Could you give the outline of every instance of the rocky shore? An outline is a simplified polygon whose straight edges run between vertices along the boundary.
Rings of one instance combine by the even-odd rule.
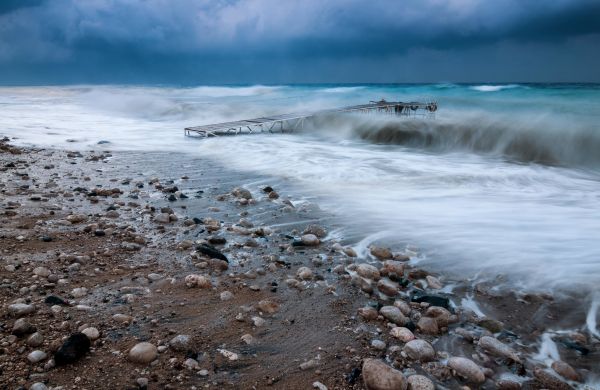
[[[261,388],[294,389],[547,389],[594,388],[587,385],[600,375],[600,342],[581,329],[552,333],[562,316],[571,316],[583,326],[585,311],[575,303],[540,294],[494,293],[493,286],[461,284],[417,268],[411,262],[412,253],[373,244],[365,257],[358,254],[352,246],[329,235],[330,226],[309,222],[320,217],[275,187],[205,183],[200,188],[189,185],[185,171],[171,177],[148,177],[141,173],[123,175],[108,151],[77,152],[13,147],[5,137],[0,144],[0,387],[8,389],[73,389],[116,388],[137,389]],[[273,224],[257,223],[256,215],[268,215]],[[194,202],[202,202],[202,212],[188,212]],[[495,315],[484,317],[473,301]]]

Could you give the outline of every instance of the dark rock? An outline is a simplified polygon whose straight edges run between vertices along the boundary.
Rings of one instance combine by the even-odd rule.
[[[101,145],[102,144],[107,144],[111,142],[106,140],[101,140],[100,142],[99,140],[97,144]]]
[[[106,234],[104,230],[100,229],[96,229],[94,232],[94,235],[99,237],[104,236],[106,235],[104,234]]]
[[[221,252],[214,247],[210,245],[206,244],[203,244],[196,246],[196,250],[201,253],[210,257],[213,258],[219,259],[228,262],[228,260],[226,256]]]
[[[269,193],[274,191],[272,187],[268,186],[265,187],[261,190],[266,193]]]
[[[351,385],[355,383],[356,381],[360,376],[362,371],[360,367],[356,367],[348,374],[347,374],[345,378],[347,382]]]
[[[172,202],[176,201],[177,199],[175,195],[171,194],[170,196],[169,194],[168,200]]]
[[[437,295],[433,295],[425,294],[418,292],[413,294],[410,301],[420,303],[424,302],[428,303],[432,306],[438,306],[450,310],[449,299],[445,297]]]
[[[193,220],[195,224],[201,224],[202,222],[202,220],[196,217],[192,218],[192,220]]]
[[[52,305],[61,305],[68,306],[69,304],[65,301],[59,297],[52,295],[50,295],[46,297],[44,302],[47,304]]]
[[[73,363],[85,355],[90,350],[90,340],[84,333],[75,333],[70,336],[63,344],[54,355],[55,362],[57,366]]]
[[[52,237],[48,236],[44,236],[40,237],[40,239],[42,242],[50,242],[52,241]]]

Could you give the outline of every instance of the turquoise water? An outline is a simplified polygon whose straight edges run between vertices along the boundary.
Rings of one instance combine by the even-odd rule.
[[[211,86],[189,88],[146,86],[92,86],[0,88],[0,134],[19,137],[18,143],[74,149],[107,148],[119,150],[171,151],[206,157],[238,171],[271,176],[273,184],[316,203],[339,216],[342,237],[360,249],[375,239],[400,248],[411,247],[418,255],[414,260],[434,270],[465,278],[496,281],[500,284],[533,289],[571,289],[596,290],[600,273],[600,85],[466,85],[440,84],[436,85],[403,85]],[[322,118],[298,134],[233,137],[199,140],[184,138],[182,129],[187,126],[363,103],[378,99],[399,100],[435,99],[440,107],[434,120],[352,115]],[[102,139],[110,144],[97,145]]]

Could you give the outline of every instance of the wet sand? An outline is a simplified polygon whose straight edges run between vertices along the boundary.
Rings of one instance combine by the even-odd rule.
[[[570,388],[600,375],[600,346],[583,328],[552,336],[563,362],[552,364],[556,358],[534,359],[545,331],[583,325],[587,309],[577,294],[567,297],[494,292],[494,286],[459,283],[411,266],[409,253],[374,247],[367,258],[358,258],[345,239],[327,233],[336,229],[335,218],[277,188],[265,190],[267,178],[252,178],[218,169],[203,160],[169,162],[161,155],[138,156],[100,151],[84,152],[14,148],[6,140],[1,144],[0,185],[2,208],[0,233],[2,293],[0,384],[5,388],[45,388],[126,388],[282,388],[375,389],[383,379],[415,389],[440,388]],[[56,366],[55,353],[69,336],[82,331],[90,338],[91,349],[70,363]],[[490,316],[483,318],[459,304],[468,295]],[[147,356],[130,356],[130,349],[142,342],[151,343]],[[413,337],[434,348],[431,356],[414,342],[406,343]],[[398,371],[386,371],[369,363],[371,357]]]

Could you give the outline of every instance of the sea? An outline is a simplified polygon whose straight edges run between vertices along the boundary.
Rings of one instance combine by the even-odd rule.
[[[413,255],[413,263],[452,278],[490,283],[501,288],[556,292],[574,289],[593,297],[600,288],[600,84],[446,84],[372,85],[240,85],[218,86],[97,85],[0,87],[0,135],[14,137],[16,144],[35,147],[144,153],[201,158],[224,170],[241,173],[251,187],[256,177],[300,201],[311,202],[336,218],[336,229],[331,234],[365,254],[370,243],[381,243]],[[399,117],[388,115],[343,114],[319,117],[295,132],[198,139],[183,136],[185,127],[288,113],[320,110],[381,100],[395,101],[437,101],[438,109],[433,117]]]

